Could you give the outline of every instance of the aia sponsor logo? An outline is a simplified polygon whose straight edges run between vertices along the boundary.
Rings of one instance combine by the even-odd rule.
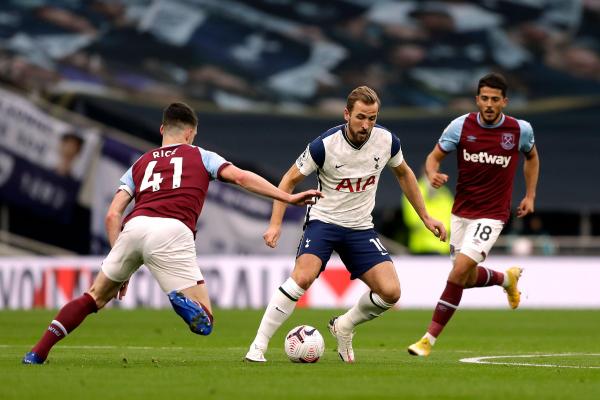
[[[352,178],[343,178],[337,185],[335,189],[336,191],[347,192],[362,192],[366,190],[370,185],[375,185],[376,181],[376,176],[371,176],[367,178],[350,179]]]
[[[514,134],[505,132],[501,134],[501,147],[506,150],[510,150],[514,148],[515,144],[515,136]]]

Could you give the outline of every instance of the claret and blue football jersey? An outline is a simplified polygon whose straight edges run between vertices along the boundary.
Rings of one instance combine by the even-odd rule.
[[[509,217],[514,178],[519,161],[519,152],[527,153],[531,151],[534,145],[533,129],[528,122],[505,115],[495,125],[488,125],[481,121],[479,113],[470,113],[454,119],[443,132],[438,142],[439,148],[446,153],[457,151],[458,175],[456,190],[456,196],[452,212],[455,215],[469,219],[486,218],[496,219],[506,222]]]
[[[180,219],[194,234],[197,221],[204,203],[210,181],[218,178],[221,169],[230,164],[218,154],[193,145],[183,144],[177,144],[162,147],[152,150],[142,155],[122,177],[119,189],[127,191],[135,200],[135,205],[133,209],[123,220],[123,225],[134,217],[142,216]]]

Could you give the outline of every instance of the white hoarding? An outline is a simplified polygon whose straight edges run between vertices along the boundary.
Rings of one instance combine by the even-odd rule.
[[[0,309],[57,308],[84,292],[90,285],[102,262],[101,257],[85,257],[63,258],[34,257],[30,258],[0,258]],[[500,270],[517,264],[525,268],[520,284],[523,308],[600,308],[600,295],[595,284],[600,278],[600,258],[584,257],[523,258],[491,257],[485,266]],[[294,262],[293,256],[279,257],[247,256],[202,256],[197,259],[205,277],[214,306],[224,308],[264,308],[273,292],[288,277]],[[402,284],[402,295],[397,307],[433,309],[445,285],[450,263],[446,257],[406,257],[393,258]],[[333,258],[326,269],[299,302],[298,307],[343,308],[350,307],[367,288],[360,280],[351,281],[340,259]],[[111,306],[127,308],[144,307],[158,308],[171,306],[146,268],[142,267],[132,278],[128,293],[123,301],[113,301]],[[461,302],[461,308],[507,308],[506,297],[500,287],[466,289]]]

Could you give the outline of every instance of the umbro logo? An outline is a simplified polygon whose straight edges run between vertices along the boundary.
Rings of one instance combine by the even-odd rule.
[[[337,169],[345,165],[346,164],[335,164],[335,168]]]
[[[467,141],[470,142],[474,142],[476,141],[476,137],[471,135],[467,136]]]

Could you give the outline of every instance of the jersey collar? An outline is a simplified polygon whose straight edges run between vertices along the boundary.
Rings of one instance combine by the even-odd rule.
[[[342,132],[343,136],[346,141],[353,149],[360,150],[370,139],[372,135],[372,130],[366,141],[364,142],[359,146],[357,146],[351,142],[347,135],[347,124],[345,124],[342,128]]]
[[[501,115],[500,121],[495,124],[487,124],[481,119],[480,114],[478,111],[477,116],[477,121],[480,126],[484,128],[496,128],[502,125],[505,121],[505,115],[503,112]]]

